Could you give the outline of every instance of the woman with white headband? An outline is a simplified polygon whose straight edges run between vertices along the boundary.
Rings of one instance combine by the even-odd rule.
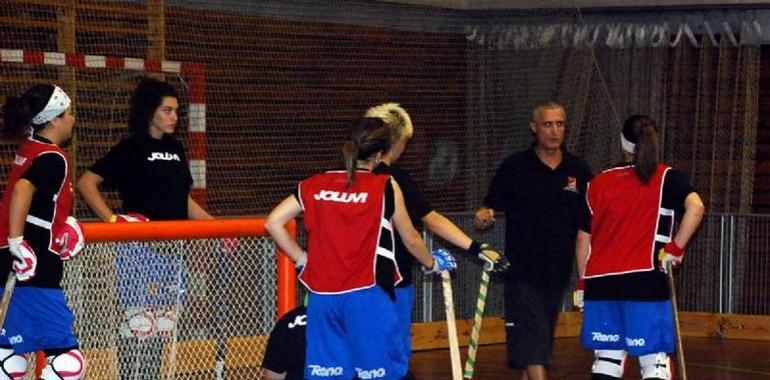
[[[700,224],[704,211],[703,203],[684,173],[660,162],[659,134],[655,121],[646,115],[633,115],[625,122],[621,135],[624,163],[599,174],[588,183],[585,212],[579,228],[576,247],[576,255],[579,271],[585,280],[583,320],[581,342],[585,348],[595,350],[595,361],[592,367],[592,379],[619,379],[623,377],[626,355],[637,356],[643,379],[673,379],[671,361],[668,354],[675,351],[675,334],[671,298],[665,272],[670,264],[677,265],[682,262],[686,246]],[[678,228],[674,229],[675,221],[679,221]]]
[[[77,221],[70,216],[73,198],[70,163],[67,154],[60,146],[71,138],[75,121],[71,106],[71,100],[61,88],[46,83],[30,87],[21,97],[9,97],[3,107],[3,133],[6,138],[24,138],[16,153],[0,208],[0,275],[10,272],[19,281],[13,293],[4,325],[4,333],[0,338],[0,379],[21,379],[28,368],[25,354],[41,350],[45,352],[48,362],[42,373],[43,379],[81,379],[85,369],[85,361],[77,339],[72,332],[73,314],[67,305],[61,283],[63,272],[63,260],[72,259],[83,247],[83,236]]]

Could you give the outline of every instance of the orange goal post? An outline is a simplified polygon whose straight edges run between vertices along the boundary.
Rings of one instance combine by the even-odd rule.
[[[296,302],[296,279],[293,262],[279,251],[264,229],[265,218],[242,218],[199,221],[172,221],[137,223],[83,223],[87,247],[76,258],[66,263],[63,287],[76,318],[74,327],[89,362],[89,379],[168,379],[194,377],[222,379],[227,378],[258,378],[267,338],[277,317],[294,307]],[[296,234],[296,224],[292,222],[286,226],[292,234]]]

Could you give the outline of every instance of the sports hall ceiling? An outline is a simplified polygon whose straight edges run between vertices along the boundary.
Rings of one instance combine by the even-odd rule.
[[[754,7],[761,6],[768,7],[768,1],[747,0],[631,0],[384,0],[391,2],[456,9],[471,10],[500,9],[562,8],[569,7],[592,8],[629,8],[652,7],[683,7],[697,9],[697,8],[730,7],[738,6],[743,7],[749,6]]]

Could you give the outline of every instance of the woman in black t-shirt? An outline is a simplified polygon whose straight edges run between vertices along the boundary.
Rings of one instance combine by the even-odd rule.
[[[175,89],[168,83],[149,78],[141,81],[130,99],[129,136],[115,146],[79,178],[77,185],[79,192],[98,217],[105,221],[177,220],[182,219],[212,219],[211,215],[198,205],[190,196],[192,178],[185,153],[181,144],[172,137],[178,120],[178,97]],[[123,214],[115,214],[99,192],[103,184],[117,189],[122,203]]]
[[[79,178],[77,188],[84,199],[100,219],[110,222],[130,222],[196,219],[212,219],[214,218],[189,196],[193,181],[183,145],[172,137],[177,125],[179,104],[177,92],[170,84],[150,78],[140,81],[130,100],[129,121],[129,134]],[[117,263],[117,287],[122,305],[126,308],[124,320],[120,330],[123,336],[162,336],[172,332],[177,319],[176,308],[186,278],[206,278],[203,274],[183,271],[188,266],[180,256],[157,253],[152,244],[129,244],[118,244]],[[122,203],[122,213],[116,213],[108,205],[100,192],[101,185],[117,189]],[[158,285],[163,289],[177,289],[180,291],[138,292],[135,289],[151,289]],[[226,243],[223,239],[224,249],[233,250],[237,242]],[[186,256],[197,263],[206,259]],[[183,273],[182,277],[173,274]]]

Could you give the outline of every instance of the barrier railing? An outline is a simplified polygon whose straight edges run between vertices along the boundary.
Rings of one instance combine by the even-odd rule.
[[[680,310],[693,312],[728,313],[755,315],[770,315],[770,215],[708,214],[705,218],[698,232],[687,249],[683,266],[675,272]],[[446,247],[454,252],[458,260],[458,270],[452,275],[457,319],[472,319],[481,273],[479,261],[426,232],[425,239],[435,247]],[[416,270],[413,274],[415,286],[415,308],[412,319],[416,322],[428,322],[443,319],[440,283],[429,276],[424,276]],[[487,231],[479,232],[472,227],[472,213],[451,213],[446,215],[473,238],[489,242],[502,249],[505,247],[505,217],[499,216],[495,226]],[[488,293],[485,316],[504,316],[502,280],[493,276]],[[572,310],[571,299],[566,291],[563,310]]]

